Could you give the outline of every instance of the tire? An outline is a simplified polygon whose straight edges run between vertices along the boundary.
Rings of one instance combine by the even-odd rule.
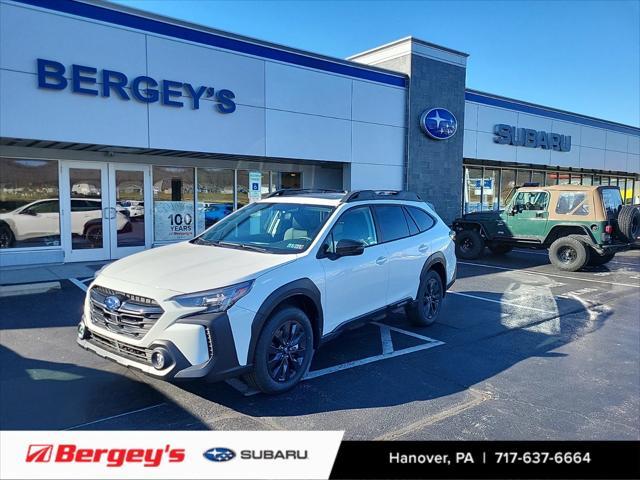
[[[477,230],[464,230],[456,234],[456,256],[465,259],[475,259],[479,258],[483,251],[485,246],[484,240]]]
[[[505,244],[501,244],[497,243],[499,244],[489,244],[488,247],[491,252],[496,255],[503,255],[513,250],[513,246]]]
[[[103,239],[102,224],[95,224],[87,227],[85,231],[85,239],[95,248],[101,247],[103,244]]]
[[[589,248],[583,243],[572,235],[559,238],[552,243],[549,249],[549,258],[552,264],[561,270],[572,272],[576,271],[584,267],[589,261]]]
[[[410,304],[406,311],[409,318],[414,325],[419,326],[428,326],[434,323],[437,319],[440,312],[444,296],[444,290],[442,280],[439,274],[433,270],[429,270],[421,281],[415,301]]]
[[[8,225],[4,224],[0,226],[0,249],[5,248],[10,248],[14,246],[15,242],[15,237],[11,229]]]
[[[613,259],[616,253],[612,253],[603,255],[598,254],[596,251],[592,250],[590,252],[590,258],[586,265],[593,266],[599,266],[603,265],[607,263]]]
[[[294,387],[308,371],[313,355],[313,330],[310,320],[302,310],[294,307],[286,307],[273,314],[265,324],[260,334],[256,347],[254,357],[254,370],[244,377],[250,385],[265,393],[272,394],[282,393]]]
[[[618,225],[618,229],[622,236],[629,242],[634,242],[640,235],[640,210],[637,206],[625,205],[620,210],[617,221]]]

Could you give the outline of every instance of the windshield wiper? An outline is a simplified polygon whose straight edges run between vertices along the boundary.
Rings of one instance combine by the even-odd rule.
[[[267,252],[267,249],[254,245],[250,244],[236,243],[224,241],[220,241],[215,243],[215,245],[225,246],[226,247],[237,248],[255,251],[263,253]]]

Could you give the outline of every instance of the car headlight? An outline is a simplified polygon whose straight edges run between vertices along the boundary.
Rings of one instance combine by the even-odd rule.
[[[184,307],[193,308],[200,307],[205,309],[204,312],[223,312],[227,310],[250,291],[253,281],[248,281],[242,283],[217,289],[210,290],[176,296],[170,299],[175,302]]]

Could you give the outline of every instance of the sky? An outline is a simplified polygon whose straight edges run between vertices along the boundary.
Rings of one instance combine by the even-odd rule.
[[[243,35],[334,57],[343,58],[410,35],[420,39],[468,53],[466,84],[470,88],[639,127],[640,123],[640,0],[524,1],[456,1],[436,0],[414,1],[340,1],[148,0],[116,0],[121,4]]]

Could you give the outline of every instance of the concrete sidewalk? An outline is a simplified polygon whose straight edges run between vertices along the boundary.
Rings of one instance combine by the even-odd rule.
[[[82,262],[62,264],[33,265],[29,266],[11,267],[6,267],[0,266],[0,285],[6,285],[23,284],[39,282],[44,282],[74,278],[84,279],[94,276],[96,271],[109,262],[105,261],[102,262]]]

